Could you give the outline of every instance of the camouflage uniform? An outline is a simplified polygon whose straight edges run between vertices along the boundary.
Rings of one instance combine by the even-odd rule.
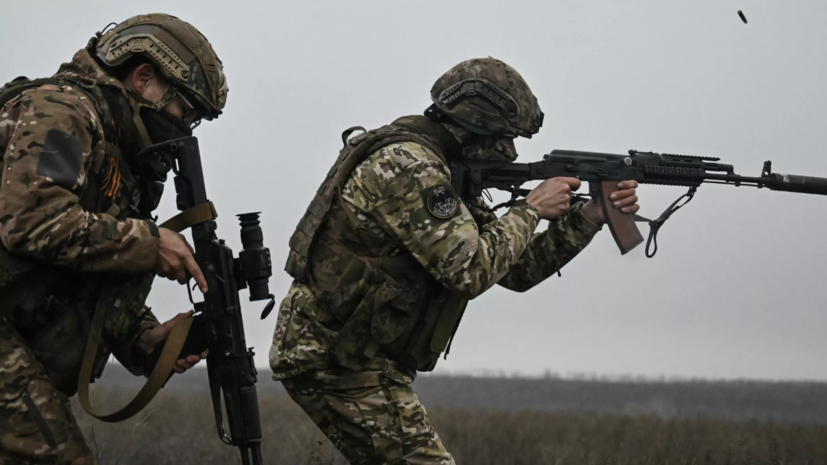
[[[553,275],[588,244],[599,228],[580,213],[581,204],[574,205],[567,214],[550,222],[547,232],[534,234],[540,219],[537,211],[523,200],[498,219],[479,198],[466,203],[454,196],[456,207],[435,211],[430,200],[433,192],[451,193],[451,174],[446,163],[445,144],[398,143],[387,144],[369,154],[350,174],[320,228],[308,258],[309,279],[296,279],[281,305],[269,359],[276,380],[281,380],[288,392],[352,464],[453,464],[453,458],[447,453],[411,386],[417,371],[400,356],[426,318],[428,302],[443,289],[464,299],[473,299],[497,283],[521,293]],[[368,329],[359,333],[366,342],[358,347],[356,356],[345,357],[338,353],[340,340],[367,301],[372,299]],[[424,124],[421,117],[405,117],[393,124],[414,123]],[[379,286],[374,274],[387,274]]]
[[[39,358],[43,351],[30,348],[31,344],[23,338],[13,325],[5,321],[0,326],[0,381],[2,388],[0,402],[0,465],[17,465],[35,463],[51,463],[81,465],[96,463],[76,422],[66,393],[61,391],[50,374],[50,366],[44,365]]]
[[[0,147],[4,147],[2,183],[0,190],[0,263],[2,270],[0,333],[0,464],[57,463],[85,464],[94,462],[70,410],[67,396],[74,394],[92,313],[104,273],[150,274],[158,252],[158,228],[146,218],[124,218],[135,187],[127,188],[117,159],[111,154],[104,128],[113,122],[105,120],[88,90],[94,85],[115,87],[125,92],[121,84],[103,72],[86,50],[81,50],[55,77],[58,83],[42,85],[25,91],[0,109]],[[131,352],[140,333],[159,324],[150,311],[140,303],[130,303],[125,310],[108,315],[105,333],[108,344],[101,352],[101,362],[113,351],[128,368],[137,371]],[[120,212],[121,219],[106,212]]]
[[[99,52],[95,37],[51,78],[32,82],[15,80],[0,95],[14,96],[0,107],[0,149],[3,155],[0,183],[0,411],[0,465],[43,463],[80,465],[96,463],[71,412],[68,396],[75,395],[93,313],[101,296],[119,296],[104,311],[103,335],[93,375],[99,377],[111,353],[134,374],[143,374],[142,362],[147,358],[135,348],[140,335],[159,323],[144,303],[151,284],[159,243],[159,232],[151,217],[163,185],[143,177],[136,156],[140,149],[155,141],[141,120],[151,103],[138,100],[92,56],[96,53],[111,69],[138,53],[155,53],[150,59],[173,84],[171,93],[189,91],[193,105],[201,111],[188,113],[211,120],[221,113],[227,94],[222,68],[208,42],[191,26],[167,15],[135,16],[103,36],[104,52]],[[113,44],[123,30],[128,36]],[[160,115],[163,104],[155,104]]]

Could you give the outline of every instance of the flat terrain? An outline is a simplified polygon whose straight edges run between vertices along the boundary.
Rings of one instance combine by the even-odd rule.
[[[460,464],[811,464],[827,464],[827,383],[690,382],[615,382],[550,379],[496,379],[428,376],[419,378],[415,384],[444,442]],[[121,424],[111,425],[93,421],[81,413],[79,419],[91,446],[98,451],[102,465],[129,464],[239,464],[234,448],[222,444],[216,436],[204,371],[197,371],[172,380],[145,412]],[[265,373],[260,376],[259,393],[265,439],[263,449],[266,464],[346,464],[303,413]],[[141,380],[126,374],[120,367],[111,366],[94,396],[101,407],[123,403],[136,391]]]

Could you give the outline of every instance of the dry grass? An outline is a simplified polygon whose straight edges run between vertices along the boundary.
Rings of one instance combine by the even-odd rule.
[[[474,413],[447,410],[434,412],[434,421],[459,463],[478,464],[673,464],[827,464],[827,427],[752,422],[738,423],[707,419],[666,419],[658,417],[632,417],[589,414],[520,413]]]
[[[444,442],[460,464],[582,464],[587,465],[636,464],[778,464],[827,464],[827,426],[762,422],[737,422],[725,420],[565,413],[492,412],[435,408],[429,413]],[[216,436],[208,394],[202,390],[187,392],[171,389],[162,392],[147,411],[124,423],[113,425],[93,422],[83,414],[78,415],[85,434],[92,445],[92,429],[102,465],[150,464],[154,465],[225,464],[239,463],[236,450],[222,444]],[[262,448],[266,464],[346,464],[298,407],[283,392],[261,392],[260,402],[265,440]],[[101,386],[96,396],[99,406],[123,404],[127,396],[122,388]]]

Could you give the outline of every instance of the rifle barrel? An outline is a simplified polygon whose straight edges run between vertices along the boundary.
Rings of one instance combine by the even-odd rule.
[[[732,184],[739,186],[743,185],[761,188],[765,187],[771,190],[820,195],[827,195],[827,178],[774,173],[766,174],[761,177],[748,177],[735,174],[723,174],[707,173],[704,177],[704,181],[715,181],[712,183]]]

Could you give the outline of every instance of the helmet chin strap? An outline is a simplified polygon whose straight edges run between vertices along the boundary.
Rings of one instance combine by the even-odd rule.
[[[178,91],[177,87],[170,85],[161,98],[161,99],[151,105],[156,111],[160,111],[162,109],[174,98]]]
[[[155,111],[161,111],[174,98],[179,90],[173,85],[169,85],[167,89],[160,99],[156,102],[150,102],[132,90],[128,92],[129,102],[133,112],[133,122],[141,139],[142,145],[141,150],[153,144],[145,125],[140,115],[140,109],[143,107],[151,108]]]
[[[138,133],[141,143],[141,148],[142,150],[152,145],[152,142],[145,125],[140,116],[140,108],[146,106],[151,106],[136,100],[134,93],[130,91],[128,94],[129,102],[132,109],[133,116],[132,121]],[[153,109],[154,105],[152,105]]]

